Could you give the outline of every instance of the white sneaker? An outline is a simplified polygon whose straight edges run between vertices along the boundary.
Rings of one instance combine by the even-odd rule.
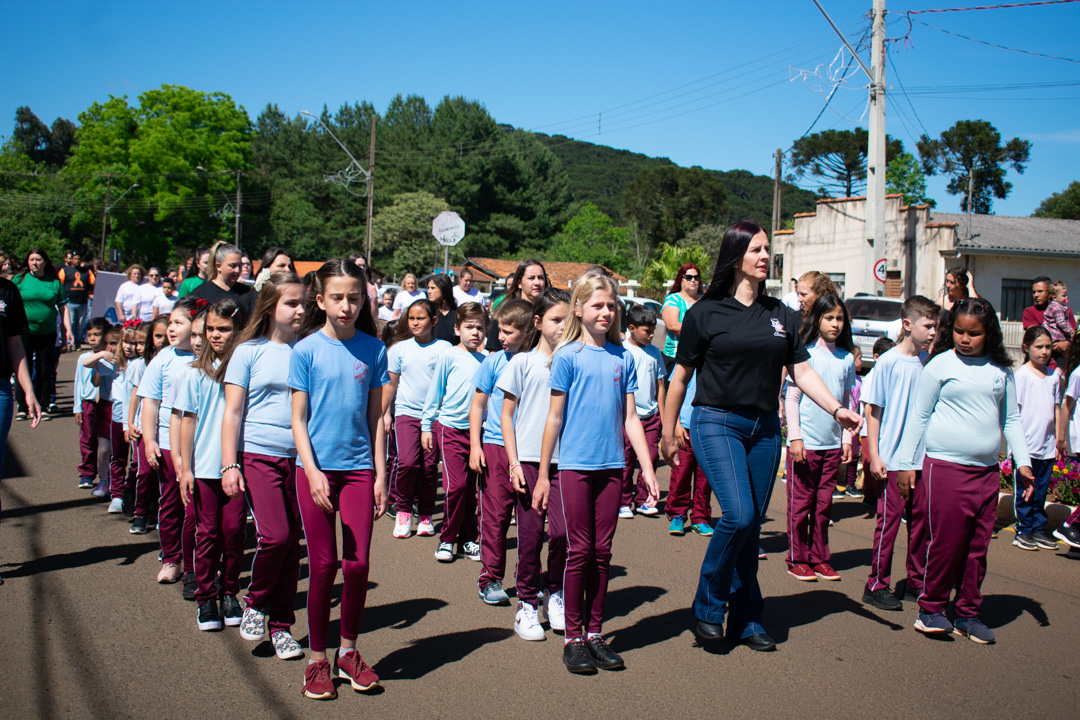
[[[430,516],[419,516],[419,519],[416,534],[419,536],[429,537],[435,535],[435,529]]]
[[[641,504],[637,509],[637,513],[645,516],[656,516],[659,512],[655,506],[647,504]]]
[[[436,559],[440,562],[448,563],[454,561],[454,547],[452,543],[440,542],[438,547],[434,554]]]
[[[113,498],[110,503],[107,512],[110,514],[117,514],[122,513],[123,509],[123,502],[122,498]]]
[[[565,627],[563,595],[563,591],[559,590],[549,596],[545,609],[545,613],[549,622],[550,626],[553,631],[563,631]]]
[[[517,611],[515,616],[514,627],[515,632],[523,639],[529,641],[540,641],[545,640],[545,633],[543,628],[539,621],[538,612],[537,608],[523,602],[519,602]]]
[[[411,536],[412,515],[408,512],[399,511],[396,516],[396,521],[393,533],[393,538],[407,538]]]
[[[276,654],[279,659],[285,660],[303,657],[303,650],[299,643],[293,638],[289,632],[282,630],[278,630],[272,634],[271,639]]]
[[[243,639],[250,641],[258,641],[266,638],[266,615],[262,612],[248,606],[244,611],[240,626],[240,634]]]
[[[480,545],[474,541],[468,541],[463,544],[462,549],[465,557],[470,560],[479,562],[481,559]]]
[[[631,519],[635,516],[632,508],[628,506],[623,506],[625,507],[620,507],[618,517],[621,519]]]

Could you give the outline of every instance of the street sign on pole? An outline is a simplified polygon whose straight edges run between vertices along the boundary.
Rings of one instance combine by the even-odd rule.
[[[887,279],[886,264],[886,258],[881,258],[874,263],[873,270],[874,277],[878,282],[885,283]]]
[[[450,211],[443,211],[432,222],[432,234],[440,245],[444,246],[444,272],[448,272],[448,253],[449,247],[455,246],[465,237],[465,223],[457,213]]]

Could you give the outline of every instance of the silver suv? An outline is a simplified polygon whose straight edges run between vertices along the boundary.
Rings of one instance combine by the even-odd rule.
[[[864,372],[873,366],[873,346],[879,338],[886,337],[896,342],[902,329],[900,314],[902,300],[861,294],[857,294],[845,302],[851,321],[851,326],[854,344],[859,347],[862,352]]]

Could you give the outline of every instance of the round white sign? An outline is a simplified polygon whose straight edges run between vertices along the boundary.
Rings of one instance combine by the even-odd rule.
[[[886,259],[883,258],[876,261],[873,269],[875,278],[881,283],[885,283],[887,278],[886,269]]]

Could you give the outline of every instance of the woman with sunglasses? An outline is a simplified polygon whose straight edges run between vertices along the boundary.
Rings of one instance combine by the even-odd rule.
[[[669,294],[664,300],[661,316],[666,329],[666,337],[663,353],[666,372],[669,377],[674,365],[684,316],[687,311],[701,297],[702,280],[700,268],[691,263],[687,263],[680,268],[676,275]]]

